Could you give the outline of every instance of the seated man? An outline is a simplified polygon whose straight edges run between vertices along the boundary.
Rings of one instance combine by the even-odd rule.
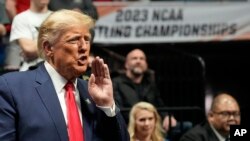
[[[138,49],[134,49],[127,54],[125,62],[125,73],[114,78],[113,81],[114,94],[116,102],[120,108],[130,108],[135,104],[138,102],[143,101],[148,102],[152,104],[157,107],[165,107],[165,105],[161,98],[160,93],[155,83],[150,75],[148,75],[148,66],[145,53],[142,50]],[[163,126],[166,131],[170,130],[169,129],[169,115],[166,113],[160,113],[163,117]],[[175,118],[171,115],[171,127],[175,127],[177,123]],[[123,114],[126,120],[128,123],[128,115]]]
[[[239,105],[235,98],[234,98],[230,95],[226,93],[221,93],[215,97],[213,101],[209,113],[208,111],[207,119],[206,121],[196,126],[188,131],[181,137],[180,141],[226,141],[226,139],[229,139],[230,129],[230,125],[239,125],[241,121],[241,118]]]

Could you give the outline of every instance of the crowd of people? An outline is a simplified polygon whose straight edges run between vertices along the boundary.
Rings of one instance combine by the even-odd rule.
[[[93,28],[98,17],[97,11],[92,2],[87,0],[81,1],[73,1],[68,4],[68,1],[32,0],[20,9],[15,6],[21,4],[18,0],[7,0],[0,4],[0,14],[5,14],[5,16],[0,15],[0,28],[1,46],[4,38],[9,38],[9,42],[5,43],[6,53],[5,67],[6,74],[0,76],[0,141],[21,140],[34,140],[38,141],[42,140],[55,141],[59,140],[80,141],[109,141],[113,140],[118,141],[164,141],[171,140],[168,136],[168,131],[177,127],[180,122],[174,116],[167,112],[159,112],[156,108],[166,107],[167,104],[162,100],[160,91],[155,83],[154,74],[149,68],[146,55],[143,50],[137,48],[128,52],[124,64],[124,72],[113,78],[111,77],[109,68],[103,59],[96,54],[92,56],[91,47],[94,36]],[[189,129],[188,131],[182,134],[180,141],[223,141],[228,140],[230,131],[230,125],[239,125],[241,122],[241,114],[239,105],[236,99],[228,93],[219,93],[213,100],[209,111],[204,122]],[[7,11],[3,10],[7,6]],[[123,112],[124,109],[129,111]],[[7,28],[11,25],[10,29]]]

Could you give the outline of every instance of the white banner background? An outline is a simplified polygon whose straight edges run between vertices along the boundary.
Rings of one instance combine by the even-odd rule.
[[[179,42],[217,41],[236,40],[250,40],[250,2],[199,2],[201,3],[193,2],[152,2],[144,3],[140,2],[114,3],[104,2],[100,3],[96,2],[95,5],[96,5],[100,16],[96,23],[94,43],[114,43],[118,44],[123,43],[156,43]]]

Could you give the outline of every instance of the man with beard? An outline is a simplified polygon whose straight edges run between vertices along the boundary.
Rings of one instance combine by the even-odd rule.
[[[126,108],[130,109],[133,105],[141,101],[145,101],[150,103],[157,107],[164,107],[165,105],[162,100],[160,93],[152,77],[148,69],[148,65],[146,60],[146,56],[144,52],[142,50],[138,49],[134,49],[128,53],[126,57],[125,64],[125,73],[113,79],[113,84],[115,100],[116,104],[122,109],[126,109]],[[162,116],[164,116],[163,126],[166,131],[168,131],[169,125],[169,117],[167,113],[163,113]],[[175,118],[171,115],[171,127],[176,126],[176,122]],[[123,114],[126,121],[128,122],[128,114],[129,113],[125,112]]]

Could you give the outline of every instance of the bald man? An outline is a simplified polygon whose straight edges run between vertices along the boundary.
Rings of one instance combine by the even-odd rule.
[[[238,103],[235,98],[234,98],[230,95],[226,93],[221,93],[215,97],[213,101],[210,109],[207,116],[207,121],[204,122],[196,126],[192,129],[190,130],[181,137],[180,141],[226,141],[227,138],[229,138],[230,130],[230,125],[239,125],[241,121],[240,108]]]
[[[160,93],[154,81],[151,79],[152,77],[148,70],[147,58],[146,57],[145,53],[140,49],[137,48],[132,50],[127,54],[124,66],[125,68],[125,74],[123,74],[113,79],[113,84],[115,100],[119,107],[124,108],[130,108],[136,103],[141,101],[145,101],[150,103],[157,107],[164,107],[165,105],[161,98]],[[168,131],[169,127],[169,117],[167,113],[162,113],[163,119],[163,126],[166,131]],[[175,118],[171,115],[171,125],[172,127],[176,126],[177,122]],[[127,122],[128,122],[128,115],[124,116]]]

